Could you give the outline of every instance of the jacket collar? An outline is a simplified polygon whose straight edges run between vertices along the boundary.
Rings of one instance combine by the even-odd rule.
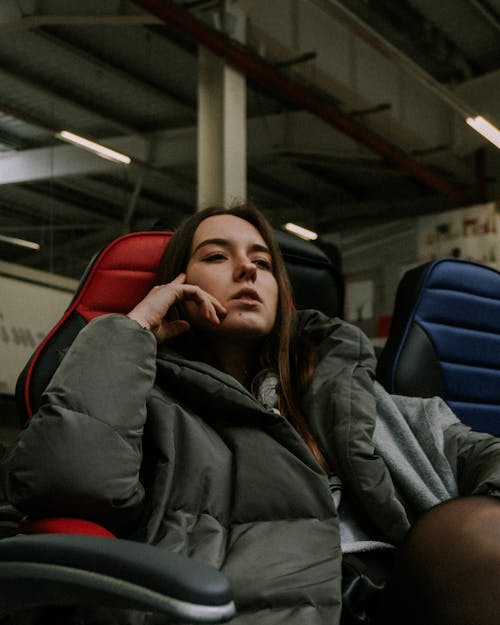
[[[216,429],[239,426],[259,428],[265,431],[317,473],[324,473],[322,469],[303,440],[286,419],[272,410],[266,410],[248,390],[231,376],[204,362],[187,359],[171,348],[163,349],[157,354],[157,385],[176,401],[180,401],[184,407],[189,408]]]

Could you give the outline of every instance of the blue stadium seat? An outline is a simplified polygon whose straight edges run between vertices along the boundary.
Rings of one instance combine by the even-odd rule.
[[[451,258],[444,258],[418,267],[407,272],[402,279],[397,292],[391,328],[387,342],[379,357],[377,378],[389,392],[400,395],[430,397],[436,395],[443,397],[461,420],[475,430],[500,435],[500,273],[494,269],[474,262]]]

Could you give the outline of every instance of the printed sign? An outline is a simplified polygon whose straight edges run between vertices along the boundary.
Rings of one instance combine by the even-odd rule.
[[[8,277],[0,276],[0,393],[13,395],[17,378],[35,349],[63,314],[71,299],[72,293],[49,287],[13,279]]]

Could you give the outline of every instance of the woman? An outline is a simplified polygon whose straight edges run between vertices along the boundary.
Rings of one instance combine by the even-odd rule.
[[[99,522],[115,532],[194,557],[222,570],[232,582],[238,613],[235,625],[333,625],[341,622],[368,622],[359,594],[370,594],[376,585],[364,576],[356,586],[353,568],[374,562],[390,565],[395,546],[404,545],[399,579],[406,579],[384,606],[395,614],[378,618],[398,620],[395,597],[404,596],[415,602],[404,616],[406,623],[497,623],[499,595],[488,572],[499,570],[499,503],[491,497],[462,498],[433,507],[458,495],[498,495],[500,490],[500,440],[468,431],[439,400],[392,398],[373,382],[374,358],[368,340],[354,327],[311,310],[292,314],[291,293],[282,260],[266,220],[254,209],[244,206],[225,211],[211,208],[196,214],[180,228],[166,248],[156,286],[127,316],[107,315],[92,321],[77,337],[47,389],[44,404],[6,460],[7,486],[11,501],[28,514],[82,516]],[[152,616],[105,611],[89,614],[81,610],[77,623],[159,623]],[[485,579],[470,591],[470,575],[455,574],[460,565]],[[467,595],[460,590],[467,581]]]

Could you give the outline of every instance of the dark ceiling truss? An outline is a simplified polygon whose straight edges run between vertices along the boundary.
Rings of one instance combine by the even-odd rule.
[[[37,211],[40,233],[49,228],[57,229],[69,219],[82,226],[77,226],[74,230],[112,228],[117,234],[125,231],[124,222],[127,206],[133,190],[133,183],[107,176],[93,176],[89,178],[91,191],[82,190],[82,181],[78,182],[64,178],[21,185],[16,185],[13,197],[25,207],[45,205],[49,208],[43,212]],[[141,226],[141,229],[149,229],[159,220],[173,228],[190,212],[190,204],[172,200],[166,202],[164,197],[160,197],[146,189],[142,189],[139,203],[132,217],[133,224]]]
[[[153,165],[135,160],[134,170],[146,170],[148,174],[163,181],[164,186],[169,184],[169,188],[184,188],[189,193],[191,201],[181,201],[170,199],[164,194],[158,196],[156,202],[158,211],[165,210],[165,204],[175,208],[177,213],[188,214],[192,209],[196,181],[182,173],[171,168],[160,168]],[[121,175],[114,185],[113,193],[115,198],[121,198],[126,202],[132,185],[128,185],[126,178],[128,177],[127,170],[121,170]],[[64,185],[65,178],[58,179],[51,177],[49,181],[45,183],[48,198],[53,197],[59,185]],[[55,143],[52,135],[56,129],[45,128],[43,123],[30,116],[26,118],[26,123],[47,130],[47,141],[51,144]],[[81,204],[82,208],[90,205],[87,200],[79,202],[73,186],[69,193],[73,205]],[[140,204],[148,204],[148,191],[143,191]],[[94,205],[99,205],[99,197],[93,197]],[[17,119],[22,119],[22,115],[16,112]],[[3,190],[0,186],[0,197]],[[88,178],[98,179],[92,176]],[[178,216],[176,223],[180,220]],[[8,107],[3,108],[8,111]]]
[[[287,180],[279,179],[274,175],[267,173],[270,169],[269,165],[263,167],[261,163],[259,167],[255,167],[251,165],[248,168],[248,176],[249,182],[262,188],[267,192],[272,194],[277,197],[279,196],[291,205],[303,206],[305,201],[307,200],[307,196],[300,190],[290,185],[290,179]]]
[[[131,207],[130,200],[134,187],[134,182],[127,183],[123,178],[114,182],[112,191],[116,200],[108,205],[97,197],[86,196],[78,193],[75,188],[69,188],[66,196],[63,191],[64,183],[53,179],[50,183],[35,183],[20,186],[19,193],[27,186],[45,193],[51,206],[58,199],[66,199],[70,208],[96,206],[99,214],[113,215],[116,222],[114,230],[124,229],[124,218],[134,224],[150,226],[159,220],[174,226],[186,215],[192,211],[193,201],[193,181],[189,180],[190,196],[189,201],[180,201],[164,193],[156,197],[141,186],[139,201]],[[141,122],[132,128],[129,119],[125,119],[112,110],[99,106],[94,98],[82,99],[82,92],[68,91],[68,84],[63,88],[56,88],[57,81],[52,79],[44,83],[38,74],[21,76],[18,68],[13,79],[22,82],[36,93],[46,93],[53,103],[55,96],[64,102],[65,108],[70,107],[83,112],[86,117],[94,116],[93,128],[106,128],[108,133],[113,131],[128,134],[141,133],[147,130],[157,130],[157,124],[151,129]],[[137,91],[148,91],[157,99],[171,104],[173,100],[171,93],[164,85],[153,85],[143,77],[131,77],[130,72],[100,58],[91,51],[77,46],[55,33],[56,27],[45,27],[45,32],[37,31],[36,35],[56,49],[64,49],[65,53],[102,69],[108,74],[118,77],[128,85],[135,80]],[[63,123],[51,128],[49,124],[58,125],[51,113],[44,119],[36,119],[26,112],[25,122],[47,130],[48,144],[55,142],[49,135],[60,129]],[[188,181],[177,173],[149,167],[149,174],[159,175],[173,186],[188,185]],[[182,116],[184,121],[188,118],[191,122],[195,117],[195,102],[185,100],[180,103],[176,93],[174,105],[189,111]],[[85,128],[70,128],[88,136],[90,132]],[[53,217],[50,222],[55,229],[59,225]],[[179,115],[171,123],[175,126],[179,124]],[[41,220],[40,231],[45,228],[45,220]],[[22,118],[17,105],[16,116]],[[43,265],[44,254],[39,255]],[[5,110],[10,113],[9,106],[4,106]],[[82,215],[83,221],[87,215],[84,211]],[[162,123],[162,128],[170,124]],[[65,218],[69,218],[70,210]]]
[[[337,174],[325,165],[324,168],[320,165],[304,161],[301,162],[294,159],[296,166],[300,169],[324,183],[328,183],[331,187],[329,194],[324,192],[320,195],[326,200],[328,196],[336,196],[338,200],[342,197],[342,201],[359,201],[363,200],[365,195],[360,186],[346,182],[345,178]]]
[[[158,97],[167,98],[179,105],[185,107],[196,118],[196,91],[194,94],[181,89],[182,85],[178,85],[155,82],[153,78],[137,71],[124,63],[112,60],[105,52],[92,45],[93,41],[87,38],[85,43],[74,35],[74,29],[54,26],[55,27],[44,27],[43,32],[57,43],[63,44],[75,53],[86,56],[90,62],[103,64],[106,70],[142,85]],[[164,26],[143,26],[142,28],[153,36],[163,40],[166,46],[173,47],[172,41],[163,34]],[[197,51],[193,48],[189,50],[190,55],[195,56]],[[178,55],[178,43],[176,52]],[[168,53],[168,49],[164,52]]]
[[[427,20],[434,25],[436,21],[440,24],[433,27],[441,36],[452,40],[462,54],[467,60],[475,75],[480,75],[495,70],[500,62],[500,50],[498,46],[498,35],[500,31],[499,15],[500,7],[497,0],[446,0],[445,4],[424,2],[424,8],[427,13]],[[419,10],[423,0],[406,0],[410,4]]]
[[[3,102],[0,102],[0,111],[12,116],[50,134],[64,129],[66,116],[84,118],[86,129],[90,128],[96,134],[105,132],[109,134],[118,133],[133,133],[138,131],[96,107],[83,103],[78,97],[70,95],[66,90],[59,87],[52,87],[41,80],[39,76],[35,77],[26,74],[12,67],[8,67],[3,61],[0,65],[0,73],[15,84],[21,85],[23,89],[32,94],[33,103],[20,101],[16,90],[12,93],[5,91],[2,95]]]
[[[388,163],[373,156],[361,156],[357,158],[352,158],[293,151],[280,151],[279,156],[289,161],[313,166],[323,170],[345,171],[363,175],[379,175],[390,176],[393,178],[401,178],[408,179],[408,174],[402,170],[396,169]]]
[[[3,189],[0,199],[1,203],[12,202],[23,210],[39,218],[42,223],[68,223],[68,221],[87,221],[104,224],[112,222],[114,219],[96,207],[95,211],[91,206],[80,206],[76,203],[66,198],[57,197],[56,183],[49,182],[42,185],[38,183],[28,183],[20,185],[15,185],[9,190],[8,186]]]
[[[164,219],[167,215],[173,227],[178,225],[178,223],[192,212],[192,202],[182,200],[171,195],[167,199],[165,194],[160,194],[143,186],[140,193],[140,200],[136,219],[148,219],[152,225],[157,219]],[[123,206],[130,197],[134,188],[134,184],[132,180],[127,181],[119,180],[115,176],[102,174],[88,177],[92,180],[94,190],[100,191],[105,187],[107,195],[122,199],[120,208],[123,210]],[[169,174],[179,182],[183,177],[181,173],[176,174],[172,172]],[[99,203],[100,192],[98,196],[92,197],[92,201]],[[190,190],[195,187],[191,183]]]
[[[39,235],[41,226],[39,216],[34,214],[29,208],[11,201],[2,202],[0,198],[0,233],[5,235],[18,236],[20,228],[19,221],[21,218],[23,222],[22,230],[23,234],[29,232],[35,237]]]
[[[52,204],[56,204],[61,206],[61,218],[63,218],[67,210],[73,210],[75,216],[87,221],[96,220],[100,222],[119,220],[121,216],[122,209],[118,201],[119,196],[113,202],[79,191],[75,186],[67,187],[64,182],[64,178],[52,180],[31,182],[17,187],[26,189],[27,193],[34,193],[39,194],[40,200],[44,197],[50,198]]]
[[[122,233],[121,225],[111,224],[102,227],[98,230],[94,229],[87,230],[85,234],[76,233],[71,237],[66,235],[61,241],[56,242],[52,245],[47,245],[42,253],[32,254],[17,262],[46,271],[48,267],[67,266],[67,275],[75,277],[81,276],[89,261],[91,256]],[[48,236],[53,236],[52,231],[48,230]],[[89,250],[93,251],[89,257]]]
[[[388,194],[398,181],[404,181],[405,186],[413,179],[403,171],[392,167],[386,162],[374,157],[362,157],[354,159],[307,153],[280,151],[279,157],[301,168],[330,186],[331,194],[335,193],[339,201],[347,201],[366,200],[372,191],[370,180],[379,179],[383,176],[386,180],[390,179],[391,183],[387,189]],[[414,187],[414,192],[419,195],[427,195],[429,190],[415,182]]]
[[[17,150],[24,149],[30,147],[30,142],[21,138],[16,134],[4,129],[0,129],[0,151],[8,151],[13,149]],[[0,108],[1,110],[1,103]]]
[[[168,104],[186,109],[172,120],[171,125],[186,125],[193,122],[196,118],[196,97],[188,97],[170,85],[156,84],[143,75],[139,76],[129,68],[124,68],[109,60],[105,60],[90,48],[90,46],[84,47],[81,41],[77,44],[73,43],[67,33],[63,33],[61,28],[53,28],[45,27],[42,34],[57,47],[87,61],[90,65],[101,68],[104,73],[112,76],[116,79],[122,80],[132,91],[136,89],[149,93],[152,98],[164,101]],[[140,118],[129,120],[130,128],[138,132],[146,132],[152,129],[141,125]],[[87,107],[95,110],[97,106],[96,100],[88,99]],[[108,110],[109,117],[116,115],[116,111]],[[77,95],[80,100],[83,92],[79,91]],[[106,114],[103,110],[100,114]]]
[[[100,124],[104,122],[110,130],[114,128],[116,132],[139,133],[144,130],[139,117],[130,113],[126,113],[130,108],[117,108],[112,102],[104,103],[103,98],[94,97],[79,76],[73,76],[70,83],[65,76],[57,77],[53,75],[42,77],[42,73],[33,67],[20,67],[2,57],[0,45],[0,52],[1,66],[11,73],[14,79],[22,80],[28,85],[40,93],[45,92],[52,101],[56,95],[63,102],[84,112],[96,116]],[[92,57],[62,41],[59,43],[57,38],[37,32],[37,36],[47,40],[55,49],[64,48],[71,48],[71,53],[92,70],[102,69],[103,73],[102,80],[105,85],[106,74],[126,84],[131,90],[136,89],[142,92],[150,90],[153,98],[159,101],[169,102],[170,98],[156,89],[149,88],[143,81],[139,81],[132,85],[133,79],[124,72],[120,71],[116,68],[109,67],[96,57]],[[52,126],[57,115],[57,106],[52,105],[51,110],[46,111],[47,123]]]
[[[369,200],[350,205],[350,203],[325,205],[322,209],[321,216],[318,221],[318,230],[323,231],[356,231],[361,219],[364,231],[369,232],[372,227],[390,223],[402,219],[419,217],[434,212],[440,212],[453,208],[447,199],[440,196],[433,195],[426,198],[411,199],[411,201]]]
[[[208,27],[204,23],[183,11],[167,0],[133,0],[136,4],[151,12],[210,50],[225,60],[232,66],[245,74],[248,79],[266,86],[272,93],[288,102],[294,102],[343,132],[389,161],[408,172],[423,183],[450,197],[458,204],[470,203],[470,199],[462,190],[455,187],[448,181],[413,159],[401,149],[389,143],[337,109],[331,102],[328,97],[320,98],[309,90],[293,82],[267,62],[232,42],[227,36]]]
[[[307,206],[314,208],[331,203],[333,200],[337,202],[355,202],[364,200],[365,196],[361,185],[354,182],[349,182],[346,176],[341,174],[326,163],[322,165],[317,162],[302,158],[285,154],[281,156],[282,163],[286,164],[286,170],[290,171],[289,179],[301,177],[302,202]],[[313,229],[315,224],[312,220],[309,225]]]
[[[54,197],[48,201],[46,193],[42,190],[32,188],[28,185],[17,186],[9,193],[5,190],[0,196],[0,211],[3,216],[12,215],[10,220],[1,219],[0,224],[0,232],[9,236],[19,236],[19,232],[13,228],[22,219],[22,234],[28,240],[38,242],[41,246],[39,251],[35,253],[24,248],[10,245],[8,257],[10,261],[46,270],[53,270],[62,265],[66,265],[71,255],[65,254],[66,245],[76,251],[81,244],[82,237],[86,237],[88,232],[94,232],[93,241],[102,244],[103,239],[111,233],[119,234],[119,223],[103,214],[89,214],[88,209],[77,209],[74,205]],[[75,265],[72,260],[66,275],[72,275],[71,270]],[[82,263],[88,261],[88,250],[81,259]]]
[[[384,127],[385,120],[397,119],[397,102],[384,96],[373,101],[354,98],[354,104],[334,89],[317,87],[295,70],[311,62],[315,66],[315,50],[281,57],[263,56],[251,36],[244,47],[213,28],[209,13],[222,7],[220,2],[187,3],[164,0],[139,0],[114,4],[119,14],[99,15],[101,7],[84,15],[32,15],[11,25],[0,22],[0,81],[3,74],[6,87],[0,101],[0,153],[26,154],[26,164],[37,149],[49,158],[52,150],[68,151],[54,136],[62,127],[112,146],[114,141],[140,147],[131,167],[111,170],[108,163],[89,167],[80,153],[76,169],[62,168],[48,179],[37,171],[30,180],[0,186],[0,232],[50,242],[50,248],[37,253],[11,249],[12,258],[23,258],[27,264],[75,276],[87,257],[117,232],[147,228],[158,220],[168,228],[175,227],[196,205],[196,163],[195,136],[197,85],[197,51],[204,45],[246,74],[249,133],[257,116],[265,127],[269,118],[267,141],[253,146],[249,136],[247,184],[249,198],[264,206],[276,227],[292,219],[323,232],[339,231],[468,204],[475,191],[473,166],[451,145],[415,141],[401,129],[386,138],[370,129]],[[475,55],[459,44],[431,15],[435,5],[429,0],[308,0],[312,5],[346,5],[370,23],[439,80],[456,82],[488,70],[487,42],[481,42]],[[331,144],[308,142],[299,126],[308,117],[300,111],[307,111],[366,147],[344,145],[331,130]],[[481,17],[484,31],[498,32],[498,0],[455,0]],[[38,66],[19,53],[23,38],[10,50],[9,35],[24,32],[26,42],[50,55],[46,74],[42,55]],[[283,138],[289,115],[297,143]],[[60,2],[45,1],[44,8],[60,10]],[[169,157],[170,147],[183,153],[178,161]],[[103,89],[96,89],[95,74],[101,72]],[[136,42],[146,42],[135,57],[132,53]],[[490,67],[497,67],[499,58],[494,50]],[[170,128],[182,139],[170,143]],[[74,258],[74,251],[81,251],[83,261]]]
[[[352,11],[395,45],[438,80],[445,83],[464,80],[481,71],[479,67],[472,67],[474,62],[466,58],[462,50],[435,25],[404,0],[376,0],[376,2],[368,2],[361,0],[342,0],[342,4]]]
[[[164,128],[188,125],[196,121],[197,94],[196,77],[182,76],[183,83],[194,81],[185,94],[173,84],[155,82],[144,74],[140,75],[124,65],[119,65],[111,60],[102,58],[102,54],[79,41],[74,43],[67,28],[46,26],[41,30],[37,30],[36,34],[52,44],[55,49],[65,49],[76,58],[85,60],[94,67],[99,68],[108,75],[119,78],[130,87],[132,91],[149,91],[152,97],[163,100],[168,104],[178,107],[179,111],[176,115],[162,123],[158,119],[148,123],[135,119],[120,119],[115,110],[105,107],[95,98],[88,96],[80,83],[73,85],[66,84],[64,88],[57,88],[57,81],[52,77],[43,82],[38,71],[33,71],[22,73],[3,59],[4,68],[9,66],[12,76],[24,81],[26,85],[41,93],[45,93],[53,99],[55,94],[69,105],[96,116],[98,120],[123,133],[142,133],[157,130],[159,125]],[[249,115],[262,113],[263,110],[283,110],[283,106],[272,100],[260,84],[255,93],[250,95]],[[163,26],[143,26],[149,31],[166,42],[172,49],[171,30]],[[183,47],[196,63],[197,47],[190,42]],[[180,37],[177,35],[175,44],[178,49]],[[51,119],[46,122],[49,126],[54,123]]]
[[[493,2],[486,0],[468,0],[483,16],[488,23],[500,34],[500,7],[497,2],[495,7]]]

